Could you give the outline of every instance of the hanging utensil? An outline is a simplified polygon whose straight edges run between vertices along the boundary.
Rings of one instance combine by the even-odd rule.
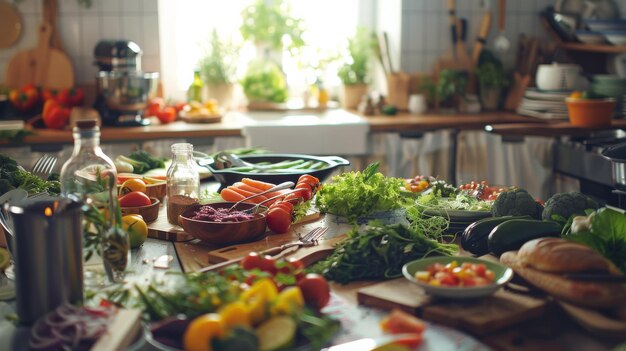
[[[467,20],[463,18],[458,18],[457,16],[456,23],[456,56],[458,61],[465,67],[471,67],[471,61],[466,49],[465,43],[467,32]]]
[[[491,25],[492,15],[492,11],[488,5],[488,1],[485,0],[485,4],[483,14],[478,32],[474,46],[472,52],[472,63],[474,67],[476,67],[481,53],[486,43]]]
[[[448,0],[447,3],[449,18],[449,22],[451,37],[451,48],[449,57],[455,60],[457,57],[456,48],[456,44],[458,39],[457,30],[456,9],[456,5],[455,0]]]
[[[506,36],[504,32],[505,28],[505,20],[506,4],[506,0],[499,0],[499,12],[498,25],[499,33],[494,41],[494,47],[495,51],[501,54],[505,53],[509,50],[510,46],[510,41]]]

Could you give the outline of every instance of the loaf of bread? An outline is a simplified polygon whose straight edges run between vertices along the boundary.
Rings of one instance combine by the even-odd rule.
[[[540,289],[557,298],[582,306],[596,308],[613,307],[626,304],[626,293],[625,284],[606,283],[568,279],[559,274],[542,271],[532,267],[521,264],[516,251],[505,252],[500,258],[500,262],[510,267],[520,276],[533,285]]]
[[[520,265],[537,269],[544,272],[561,273],[596,272],[619,274],[619,270],[608,260],[594,250],[584,245],[567,240],[558,238],[539,238],[525,243],[520,249],[517,256]]]

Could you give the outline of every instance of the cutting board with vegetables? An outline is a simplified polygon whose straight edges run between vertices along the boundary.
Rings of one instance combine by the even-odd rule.
[[[464,330],[477,335],[483,335],[541,316],[547,307],[547,300],[500,290],[492,296],[483,299],[462,301],[458,300],[441,300],[435,299],[426,294],[420,287],[403,278],[399,278],[362,288],[357,293],[358,303],[368,306],[386,309],[398,308],[422,317],[427,320]]]

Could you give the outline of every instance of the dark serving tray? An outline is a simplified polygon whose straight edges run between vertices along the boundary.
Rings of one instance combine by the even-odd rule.
[[[202,165],[209,169],[213,175],[221,184],[221,189],[241,180],[243,178],[252,178],[256,180],[277,184],[288,181],[296,182],[300,176],[307,173],[318,178],[322,183],[335,170],[339,167],[350,165],[349,161],[341,157],[335,156],[316,156],[300,154],[261,154],[259,155],[240,155],[239,158],[247,162],[252,163],[266,162],[275,163],[287,160],[295,160],[299,159],[316,161],[320,161],[326,163],[326,167],[311,172],[301,171],[278,173],[257,173],[233,171],[228,169],[217,169],[214,160]]]

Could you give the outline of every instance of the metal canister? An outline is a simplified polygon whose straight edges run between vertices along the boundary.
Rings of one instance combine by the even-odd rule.
[[[21,323],[28,325],[34,323],[38,318],[62,304],[68,302],[74,304],[83,302],[82,220],[82,203],[73,199],[46,196],[29,199],[13,204],[9,208],[14,224],[13,238],[14,244],[13,254],[15,263],[16,301],[17,312]]]

